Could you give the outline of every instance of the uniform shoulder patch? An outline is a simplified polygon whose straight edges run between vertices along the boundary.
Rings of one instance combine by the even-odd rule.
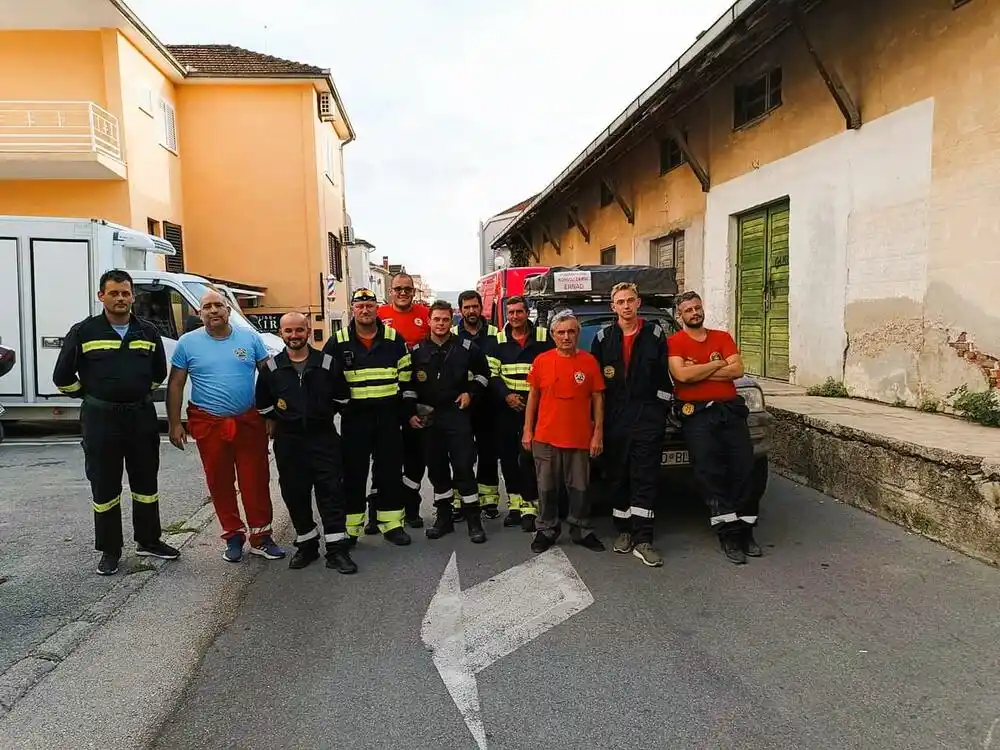
[[[654,336],[657,338],[663,337],[663,328],[658,324],[656,324],[653,329]]]
[[[462,344],[463,346],[466,350],[470,350],[471,346],[471,340],[466,338],[462,340]]]
[[[275,360],[274,356],[269,356],[266,361],[266,366],[269,371],[274,372],[277,368],[277,364]]]

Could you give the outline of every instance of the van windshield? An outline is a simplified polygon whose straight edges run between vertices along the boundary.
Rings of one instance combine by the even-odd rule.
[[[228,302],[228,297],[213,285],[204,282],[186,281],[182,283],[194,296],[194,298],[200,302],[201,298],[209,291],[215,291],[221,294]],[[230,319],[231,324],[247,329],[257,331],[258,329],[246,319],[238,308],[231,306]]]

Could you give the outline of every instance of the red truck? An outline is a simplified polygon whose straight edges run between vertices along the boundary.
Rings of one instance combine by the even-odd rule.
[[[523,295],[527,279],[548,271],[548,267],[533,266],[529,267],[515,267],[501,269],[480,278],[477,283],[476,288],[483,300],[483,314],[489,322],[499,327],[503,327],[506,323],[506,302],[510,297]]]

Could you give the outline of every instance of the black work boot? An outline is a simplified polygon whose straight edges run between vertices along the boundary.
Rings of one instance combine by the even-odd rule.
[[[536,529],[536,518],[534,514],[522,514],[521,519],[521,528],[524,533],[534,533]]]
[[[407,488],[407,496],[405,504],[405,524],[414,529],[424,527],[424,522],[420,514],[421,498],[419,490]]]
[[[472,542],[477,544],[485,542],[487,538],[482,521],[482,515],[478,513],[473,512],[465,514],[470,538]]]
[[[383,534],[383,538],[388,542],[397,546],[405,546],[411,544],[411,539],[410,537],[402,526],[393,529]]]
[[[720,545],[727,558],[734,564],[747,564],[746,554],[743,549],[741,537],[738,532],[728,531],[719,533]]]
[[[745,526],[741,533],[741,538],[742,548],[745,554],[750,557],[762,557],[762,549],[756,541],[753,534],[753,527],[749,526]]]
[[[367,509],[367,521],[364,527],[364,531],[365,535],[375,535],[381,532],[378,527],[377,512],[373,501],[374,497],[370,495],[368,498]]]
[[[289,569],[303,569],[319,558],[319,539],[313,539],[299,544],[295,553],[291,559],[289,565]]]
[[[490,503],[482,506],[482,515],[491,520],[499,517],[500,513],[497,503]]]
[[[460,505],[460,506],[452,508],[452,517],[455,522],[460,522],[465,520],[466,516],[466,509],[464,505]]]
[[[349,546],[342,543],[327,544],[326,553],[326,568],[336,570],[342,574],[353,574],[358,571],[358,567],[349,554]]]
[[[522,516],[520,510],[510,510],[502,523],[505,528],[511,528],[520,527],[522,520]]]
[[[428,539],[438,539],[454,531],[454,519],[452,509],[450,505],[442,505],[437,507],[435,521],[432,527],[428,528],[425,533]]]

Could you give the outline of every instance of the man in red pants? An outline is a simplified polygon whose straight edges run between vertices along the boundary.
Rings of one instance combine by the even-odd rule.
[[[185,384],[190,374],[192,390],[187,412],[188,430],[197,443],[212,500],[227,544],[223,559],[235,563],[242,559],[248,531],[240,515],[235,489],[237,480],[249,530],[250,552],[270,560],[285,558],[285,552],[274,543],[271,533],[272,508],[269,490],[268,441],[265,424],[254,406],[256,368],[266,362],[268,353],[256,331],[230,326],[228,301],[219,293],[211,290],[202,299],[199,313],[205,327],[185,334],[180,338],[172,358],[172,367],[168,382],[167,405],[171,443],[179,449],[184,450],[187,435],[181,421],[181,407]]]

